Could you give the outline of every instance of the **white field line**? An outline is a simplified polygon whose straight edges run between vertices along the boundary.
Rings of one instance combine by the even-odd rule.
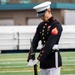
[[[18,61],[20,62],[0,62],[0,64],[24,64],[28,62],[24,62]]]
[[[63,62],[75,62],[75,57],[62,57]]]
[[[0,61],[5,60],[27,60],[27,58],[8,58],[10,59],[6,58],[2,59],[4,58],[0,58]],[[74,58],[75,58],[75,57],[62,57],[62,59],[67,59],[72,58],[70,59]]]
[[[7,59],[9,58],[5,59],[0,59],[0,61],[9,61],[20,60],[27,60],[24,58],[13,58]]]
[[[75,68],[65,68],[67,69],[62,69],[65,71],[75,71]]]
[[[13,70],[15,71],[0,71],[0,73],[4,73],[9,72],[9,73],[11,72],[15,73],[13,72],[33,72],[35,70],[17,70],[19,71]],[[38,71],[40,71],[39,69]]]
[[[3,66],[1,67],[0,65],[0,69],[3,68],[23,68],[27,66]]]
[[[11,59],[11,61],[16,60],[27,60],[27,58],[8,58],[10,59],[6,58],[2,59],[4,58],[1,59],[0,57],[0,61],[4,61],[2,60],[6,61],[10,61]],[[65,60],[66,59],[72,58],[70,59],[75,59],[75,57],[63,57],[61,58]]]
[[[75,62],[75,59],[62,59],[63,62]]]
[[[69,65],[74,66],[75,66],[75,64],[63,64],[63,66],[71,66]]]
[[[1,61],[0,64],[22,64],[22,63],[26,64],[28,62],[24,61],[13,61],[15,62],[9,61]],[[75,59],[73,60],[68,60],[70,61],[66,60],[66,61],[71,62],[75,61]],[[75,64],[62,64],[65,65],[75,65]]]
[[[60,74],[63,75],[75,75],[75,74]]]
[[[62,58],[66,59],[71,58],[75,58],[75,57],[69,56],[71,57],[66,56],[68,57],[63,57],[62,55]]]
[[[13,70],[11,71],[0,71],[0,73],[12,72],[33,72],[33,70],[19,70],[15,71],[17,70]],[[74,68],[73,70],[69,69],[64,69],[66,72],[66,70],[69,71],[73,71],[74,70],[75,72]],[[75,75],[75,74],[61,74],[64,75]],[[38,71],[40,71],[39,69]]]
[[[22,62],[20,61],[11,62],[13,61],[3,62],[5,61],[1,62],[0,61],[0,65],[7,64],[27,64],[26,60],[25,63],[23,60]],[[74,65],[75,67],[75,64],[71,63],[73,64],[62,64],[65,65]],[[67,60],[66,59],[66,61],[67,61]]]
[[[27,67],[30,68],[27,66],[22,65],[24,66],[3,66],[1,67],[0,65],[0,69],[3,68],[22,68]],[[75,64],[63,64],[62,68],[64,66],[69,66],[70,65],[75,66]],[[66,69],[67,69],[67,68],[66,67]],[[71,67],[71,69],[72,69],[72,68]]]
[[[4,61],[2,60],[6,61],[13,60],[27,60],[27,58],[8,58],[10,59],[6,58],[2,59],[4,58],[1,59],[0,57],[0,61]],[[74,60],[75,57],[62,57],[62,59],[67,59],[71,58],[72,59],[73,58]]]

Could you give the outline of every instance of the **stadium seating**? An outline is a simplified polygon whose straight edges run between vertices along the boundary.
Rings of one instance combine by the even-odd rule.
[[[0,50],[19,50],[17,49],[21,50],[25,50],[30,48],[30,39],[32,39],[36,31],[36,27],[38,26],[1,26],[0,29]],[[59,49],[70,49],[75,48],[74,44],[75,46],[75,26],[73,25],[63,25],[63,30],[62,35],[59,42]],[[42,47],[41,44],[41,42],[39,42],[39,44],[38,49]]]

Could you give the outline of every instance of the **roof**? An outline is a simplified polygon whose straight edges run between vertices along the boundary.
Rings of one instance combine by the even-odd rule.
[[[34,6],[38,5],[36,4],[2,4],[4,5],[0,4],[0,10],[32,10]],[[75,10],[75,4],[71,3],[64,3],[54,2],[56,3],[52,3],[51,6],[52,9],[64,9]]]

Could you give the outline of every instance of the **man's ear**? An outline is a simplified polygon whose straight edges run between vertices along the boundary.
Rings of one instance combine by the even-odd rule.
[[[50,13],[51,13],[51,9],[46,10]]]

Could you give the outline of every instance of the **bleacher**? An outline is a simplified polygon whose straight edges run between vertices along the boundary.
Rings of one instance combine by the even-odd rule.
[[[36,29],[37,26],[0,26],[0,51],[7,50],[28,50],[30,47],[30,39],[32,39],[35,33]],[[63,30],[62,35],[60,39],[59,45],[59,49],[75,49],[75,25],[63,25]],[[41,49],[41,42],[39,42],[38,50],[40,47]]]

